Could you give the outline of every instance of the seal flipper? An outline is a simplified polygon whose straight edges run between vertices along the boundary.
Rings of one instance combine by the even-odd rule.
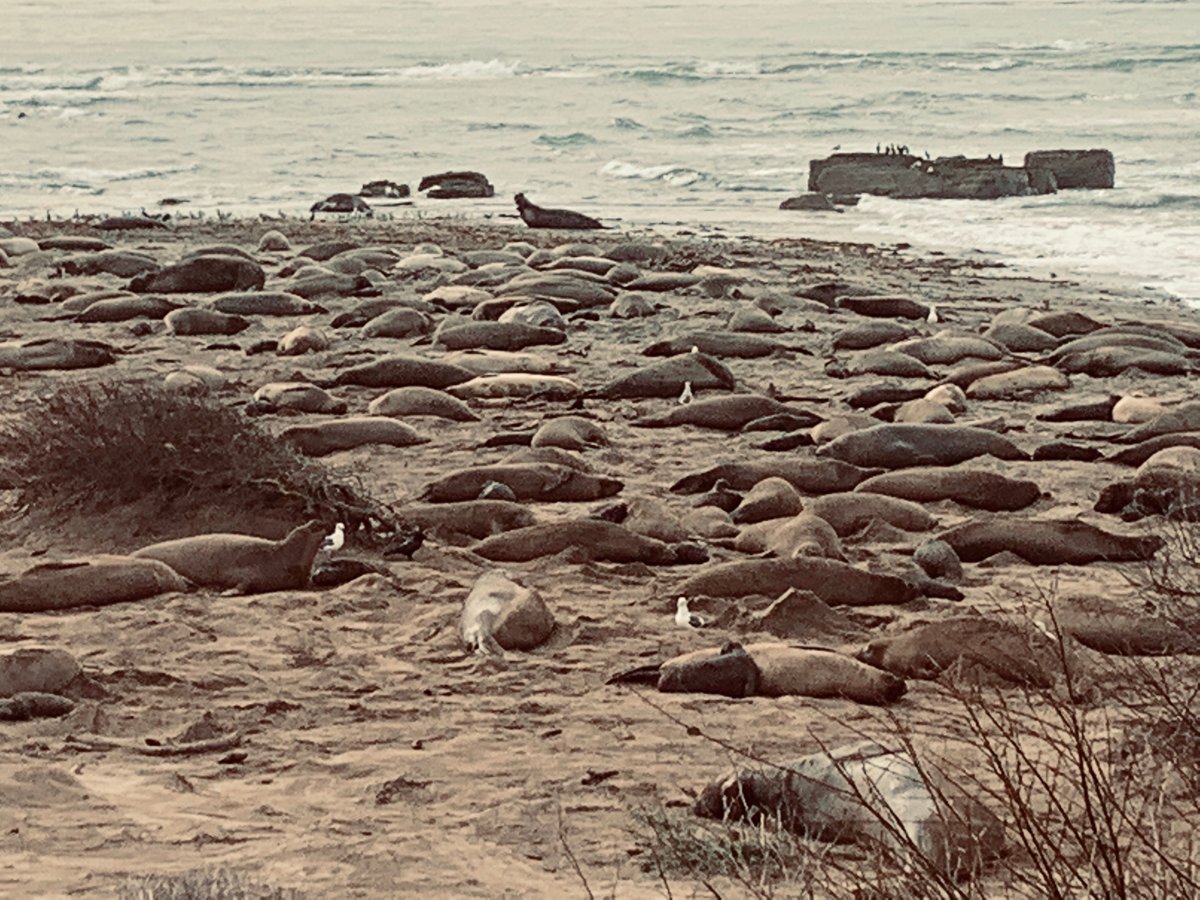
[[[643,666],[614,675],[605,682],[606,685],[621,684],[640,684],[657,686],[659,681],[661,669],[660,663]]]

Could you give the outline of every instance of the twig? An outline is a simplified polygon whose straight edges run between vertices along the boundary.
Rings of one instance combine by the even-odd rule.
[[[243,735],[239,732],[233,732],[219,737],[180,744],[149,745],[135,741],[109,738],[96,735],[66,736],[67,749],[86,751],[99,751],[125,749],[147,756],[164,757],[200,754],[227,750],[240,745]]]
[[[582,884],[589,900],[595,900],[594,896],[586,877],[566,838],[561,804],[558,809],[558,837],[563,850]]]

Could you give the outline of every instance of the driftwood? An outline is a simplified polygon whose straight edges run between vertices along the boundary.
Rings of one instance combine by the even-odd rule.
[[[157,757],[164,757],[192,755],[228,750],[240,745],[244,735],[236,731],[213,738],[178,744],[149,745],[136,741],[87,734],[79,736],[70,735],[66,737],[66,749],[81,751],[129,750],[142,755]]]

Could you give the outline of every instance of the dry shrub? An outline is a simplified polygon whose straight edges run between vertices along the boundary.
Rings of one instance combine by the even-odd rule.
[[[147,382],[102,381],[64,384],[0,427],[0,482],[15,490],[18,503],[49,517],[102,512],[135,502],[144,508],[200,508],[226,505],[255,510],[287,511],[293,517],[332,518],[369,531],[393,529],[395,521],[386,506],[370,498],[353,477],[302,456],[235,409]]]
[[[131,880],[121,887],[120,900],[296,900],[301,896],[297,891],[264,885],[237,871],[225,866],[214,869],[200,869],[174,875],[145,875]]]

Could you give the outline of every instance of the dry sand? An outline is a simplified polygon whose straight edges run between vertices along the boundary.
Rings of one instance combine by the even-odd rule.
[[[129,876],[226,863],[312,897],[566,897],[586,894],[566,846],[598,895],[665,896],[630,811],[642,806],[684,807],[709,778],[728,764],[729,752],[694,729],[768,758],[791,757],[891,727],[879,712],[844,701],[659,695],[604,685],[612,673],[724,640],[727,630],[691,631],[674,624],[675,584],[695,569],[579,562],[569,555],[504,567],[544,596],[565,631],[552,647],[499,662],[463,653],[456,630],[461,602],[487,561],[432,537],[411,561],[387,562],[393,581],[373,575],[337,589],[241,597],[202,592],[55,615],[0,615],[0,651],[32,644],[67,648],[108,692],[62,719],[0,725],[0,893],[7,896],[112,896]],[[1079,310],[1104,321],[1195,318],[1174,304],[1126,299],[1083,285],[1025,277],[997,267],[873,246],[816,242],[695,239],[668,242],[672,269],[708,264],[748,270],[743,293],[774,297],[789,307],[778,317],[813,354],[725,361],[745,385],[805,399],[797,404],[827,416],[851,390],[883,379],[871,375],[833,381],[823,373],[830,333],[862,319],[798,299],[799,289],[830,279],[935,303],[944,323],[974,331],[1004,308]],[[407,348],[411,341],[362,340],[354,330],[336,332],[332,350],[294,358],[204,347],[277,338],[299,323],[324,326],[357,298],[323,298],[328,313],[286,319],[257,317],[251,329],[231,338],[176,338],[159,324],[136,338],[127,323],[93,325],[43,320],[53,306],[17,305],[9,300],[18,286],[47,275],[64,254],[36,253],[0,270],[0,332],[9,337],[88,336],[128,350],[113,367],[84,371],[5,374],[3,413],[17,413],[62,379],[158,377],[192,362],[215,366],[231,380],[220,401],[243,404],[261,384],[294,376],[330,378],[338,368]],[[545,246],[576,239],[603,250],[623,237],[614,233],[567,235],[449,222],[329,224],[291,222],[211,224],[105,235],[112,244],[169,261],[195,246],[232,242],[252,252],[268,227],[285,231],[295,251],[255,254],[272,274],[306,244],[337,237],[404,250],[429,240],[451,253],[524,239]],[[675,400],[586,401],[613,446],[584,454],[593,467],[625,481],[618,501],[649,496],[682,515],[695,498],[668,492],[675,479],[720,460],[772,457],[750,447],[773,434],[629,427],[635,416],[672,409]],[[480,449],[498,431],[523,430],[567,408],[568,403],[475,403],[480,423],[412,420],[430,442],[413,448],[365,447],[326,458],[361,475],[371,492],[400,504],[446,470],[501,459],[513,448]],[[642,363],[641,347],[690,327],[718,327],[739,300],[690,288],[658,296],[669,308],[647,319],[614,320],[604,312],[574,322],[565,345],[533,350],[574,366],[577,382],[592,388]],[[863,627],[961,611],[1013,610],[1040,585],[1097,595],[1127,592],[1129,564],[967,567],[963,605],[937,600],[852,611]],[[0,572],[16,573],[38,560],[88,552],[123,552],[212,523],[147,521],[116,514],[55,531],[31,530],[23,517],[10,518],[0,534]],[[1130,372],[1107,379],[1074,378],[1072,391],[1025,400],[972,402],[965,418],[1005,417],[1009,436],[1025,450],[1090,423],[1052,425],[1034,420],[1035,412],[1076,399],[1141,390],[1170,403],[1190,395],[1189,379]],[[1079,517],[1127,534],[1142,529],[1090,511],[1100,487],[1128,470],[1079,462],[1005,462],[984,457],[979,466],[1036,481],[1047,494],[1029,513]],[[63,739],[83,733],[133,741],[169,738],[210,717],[218,730],[237,729],[246,737],[236,751],[157,759],[122,749],[80,750]],[[945,706],[928,683],[912,682],[895,715],[927,735],[951,726]],[[846,541],[850,561],[886,570],[918,541]],[[100,234],[72,224],[14,223],[12,233],[37,238],[60,232]],[[927,506],[944,528],[984,514],[947,501]],[[566,518],[603,504],[538,504],[538,519]],[[384,389],[334,388],[357,414]],[[80,286],[119,286],[127,279],[76,275]],[[433,285],[405,281],[388,289],[413,298]],[[342,554],[383,561],[351,538]],[[703,895],[700,885],[676,880],[674,896]],[[264,417],[272,429],[321,417]],[[712,547],[714,561],[738,557],[734,551]]]

